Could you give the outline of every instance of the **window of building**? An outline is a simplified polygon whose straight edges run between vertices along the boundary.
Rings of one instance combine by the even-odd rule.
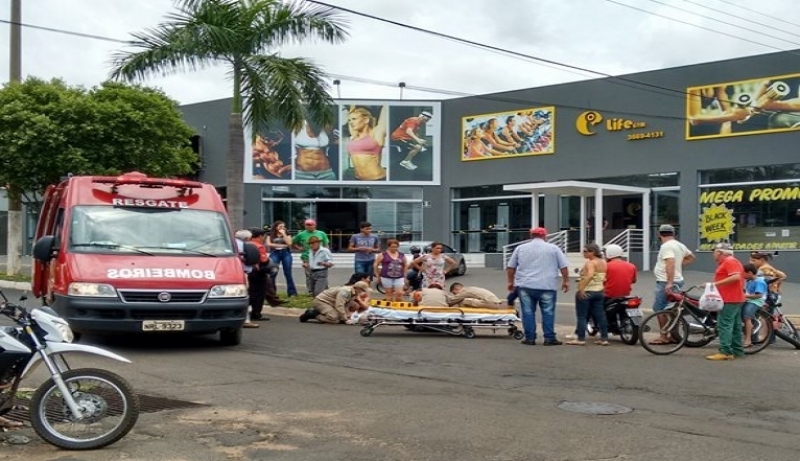
[[[794,180],[800,177],[800,164],[785,164],[781,165],[776,165],[758,166],[742,168],[730,168],[714,170],[700,171],[700,184],[707,185],[731,183],[764,182],[786,180]]]
[[[701,250],[712,250],[715,243],[723,241],[731,242],[736,250],[758,250],[771,251],[800,249],[800,181],[796,179],[791,181],[775,181],[756,183],[713,185],[700,186],[699,195],[700,212],[698,229]],[[730,179],[733,175],[716,173],[705,176],[722,180]],[[777,171],[770,171],[772,177],[784,175]]]
[[[453,200],[452,208],[453,216],[453,236],[452,243],[457,251],[475,253],[483,252],[488,253],[502,252],[503,246],[528,239],[531,226],[532,206],[531,194],[527,193],[523,196],[476,198]],[[544,197],[542,196],[539,203],[540,210],[544,210]]]

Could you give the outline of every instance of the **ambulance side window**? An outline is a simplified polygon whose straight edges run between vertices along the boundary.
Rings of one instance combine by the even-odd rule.
[[[60,208],[57,210],[54,229],[54,250],[60,250],[61,246],[63,225],[64,208]]]

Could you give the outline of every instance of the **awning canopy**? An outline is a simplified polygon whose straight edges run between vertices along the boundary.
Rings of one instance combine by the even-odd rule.
[[[592,196],[595,200],[595,214],[592,227],[594,232],[593,239],[598,245],[603,246],[603,205],[602,198],[606,196],[635,195],[642,195],[642,221],[643,225],[642,234],[642,244],[643,262],[645,270],[649,267],[650,261],[649,245],[650,237],[650,196],[651,190],[647,188],[600,183],[568,180],[563,181],[504,185],[504,191],[510,191],[529,192],[532,196],[531,206],[532,210],[531,222],[533,227],[538,226],[540,213],[538,195],[542,194],[564,196],[578,196],[583,198],[580,202],[580,220],[581,224],[580,245],[582,249],[589,239],[585,230],[587,221],[586,198]]]
[[[503,190],[510,191],[516,191],[545,194],[572,196],[593,197],[596,195],[598,189],[602,189],[602,195],[607,196],[641,194],[648,193],[650,189],[638,187],[579,181],[569,181],[547,182],[505,185]]]

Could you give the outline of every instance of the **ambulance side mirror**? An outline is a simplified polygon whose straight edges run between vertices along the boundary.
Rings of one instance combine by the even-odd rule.
[[[256,245],[248,242],[245,242],[243,248],[242,257],[244,264],[250,266],[258,264],[260,261],[260,256],[258,248]]]
[[[43,262],[49,262],[54,256],[53,252],[55,244],[55,237],[52,235],[45,235],[38,239],[34,245],[33,250],[33,255],[36,260]]]

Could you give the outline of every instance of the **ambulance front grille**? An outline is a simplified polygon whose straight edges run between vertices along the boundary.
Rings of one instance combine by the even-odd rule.
[[[207,291],[186,291],[174,290],[170,291],[160,290],[120,290],[119,293],[124,303],[161,303],[165,304],[182,303],[202,303],[205,299]]]

